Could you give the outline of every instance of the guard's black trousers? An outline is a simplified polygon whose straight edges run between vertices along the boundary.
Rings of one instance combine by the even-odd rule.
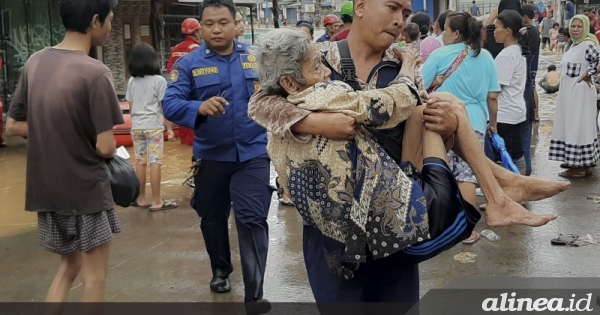
[[[198,173],[195,178],[195,191],[191,202],[192,206],[201,218],[200,226],[210,259],[213,275],[228,276],[233,270],[229,242],[228,221],[232,200],[238,237],[246,301],[262,298],[268,248],[268,228],[267,219],[273,188],[269,185],[270,161],[266,154],[257,158],[244,162],[223,162],[203,160]]]

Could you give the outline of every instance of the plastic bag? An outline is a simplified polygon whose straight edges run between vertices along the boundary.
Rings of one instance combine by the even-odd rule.
[[[113,158],[106,161],[113,198],[115,204],[124,207],[128,207],[136,200],[139,195],[140,184],[133,167],[129,162],[129,161],[117,155]]]
[[[513,172],[513,173],[520,174],[520,172],[512,160],[512,158],[506,149],[505,143],[502,137],[496,133],[492,133],[491,137],[493,148],[500,153],[501,158],[504,168],[505,168]]]

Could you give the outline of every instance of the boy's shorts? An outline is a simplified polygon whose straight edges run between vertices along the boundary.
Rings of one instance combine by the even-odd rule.
[[[112,240],[112,233],[121,233],[121,227],[118,218],[114,209],[106,211],[82,215],[75,215],[71,216],[58,214],[54,212],[38,212],[38,231],[41,246],[50,252],[61,255],[66,255],[78,251],[87,252],[97,247],[104,245]]]
[[[150,163],[163,164],[164,136],[163,134],[164,130],[160,129],[141,129],[139,130],[132,130],[132,135],[134,147],[136,162],[138,164],[145,164]]]

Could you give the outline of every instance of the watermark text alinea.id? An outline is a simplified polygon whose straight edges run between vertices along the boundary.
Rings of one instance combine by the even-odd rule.
[[[499,298],[486,298],[482,303],[482,310],[488,312],[501,312],[544,311],[551,311],[564,312],[568,311],[573,312],[590,312],[593,310],[591,307],[592,294],[587,294],[585,298],[577,298],[575,294],[572,294],[570,299],[558,298],[538,298],[534,299],[530,298],[516,298],[516,293],[512,292],[509,299],[509,293],[502,293]]]

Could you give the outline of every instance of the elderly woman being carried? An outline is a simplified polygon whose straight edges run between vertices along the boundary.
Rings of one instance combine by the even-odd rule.
[[[332,141],[321,136],[297,135],[292,138],[269,136],[268,152],[282,181],[289,188],[293,201],[304,220],[330,238],[346,245],[345,258],[350,261],[353,256],[359,263],[364,257],[364,240],[368,245],[373,258],[384,257],[429,239],[445,215],[463,212],[475,223],[478,219],[478,213],[462,199],[456,183],[446,163],[446,149],[441,136],[424,128],[422,120],[423,106],[416,106],[421,101],[412,77],[400,73],[387,88],[355,92],[347,83],[329,80],[330,70],[322,62],[320,50],[301,31],[293,29],[278,29],[261,36],[255,52],[262,89],[265,93],[287,97],[288,101],[303,109],[314,111],[343,113],[354,118],[359,125],[353,141]],[[543,199],[566,189],[566,184],[521,178],[486,160],[463,106],[453,106],[460,125],[454,139],[453,150],[464,157],[474,171],[488,200],[486,223],[493,226],[520,224],[541,226],[556,218],[552,215],[538,216],[524,209],[517,202]],[[403,149],[403,163],[398,165],[362,125],[378,128],[391,128],[406,120],[405,143],[420,143],[416,147]],[[439,93],[436,100],[457,102],[451,95]],[[417,58],[417,52],[408,50],[403,53],[403,58]],[[498,180],[511,181],[515,184],[513,188],[499,185]]]

